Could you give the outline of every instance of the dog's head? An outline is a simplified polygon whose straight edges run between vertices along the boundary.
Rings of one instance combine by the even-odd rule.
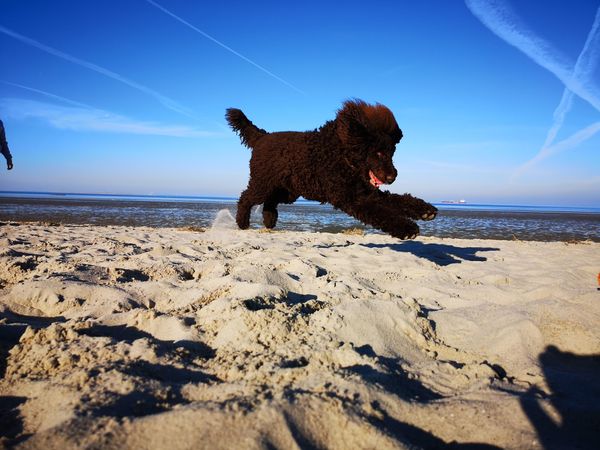
[[[392,160],[396,145],[403,135],[391,111],[383,105],[379,104],[372,105],[358,99],[346,101],[338,112],[335,120],[337,134],[343,145],[344,158],[351,168],[357,171],[369,183],[377,189],[382,184],[392,184],[396,178],[397,172],[394,166]]]

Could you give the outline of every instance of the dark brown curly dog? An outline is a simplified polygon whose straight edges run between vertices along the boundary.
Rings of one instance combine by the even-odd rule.
[[[251,209],[254,205],[263,204],[263,221],[267,228],[275,227],[278,215],[276,206],[280,203],[293,203],[298,197],[330,204],[363,222],[401,239],[413,238],[420,232],[417,224],[411,219],[430,220],[436,216],[437,210],[434,206],[409,194],[398,195],[378,189],[381,184],[391,184],[396,179],[397,173],[392,161],[396,145],[403,136],[391,111],[381,104],[370,105],[360,100],[345,101],[334,120],[327,122],[318,130],[303,132],[268,132],[255,126],[240,109],[227,109],[226,116],[228,123],[239,135],[243,144],[252,150],[248,188],[240,196],[237,211],[237,224],[242,229],[248,228]]]

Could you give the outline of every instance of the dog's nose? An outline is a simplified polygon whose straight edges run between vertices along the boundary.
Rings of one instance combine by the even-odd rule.
[[[394,175],[388,175],[387,174],[386,179],[387,184],[392,184],[395,180],[396,176]]]

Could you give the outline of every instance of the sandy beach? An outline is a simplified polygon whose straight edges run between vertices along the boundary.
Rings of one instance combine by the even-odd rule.
[[[96,449],[301,448],[440,448],[593,448],[600,440],[600,294],[597,277],[600,267],[600,244],[588,242],[542,242],[425,238],[404,242],[382,235],[239,231],[225,220],[213,229],[165,229],[32,223],[1,223],[0,238],[0,446],[37,449],[92,448]]]

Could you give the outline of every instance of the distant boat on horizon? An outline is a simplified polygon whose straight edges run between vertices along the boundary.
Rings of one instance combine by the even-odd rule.
[[[448,204],[465,204],[467,203],[466,200],[462,199],[458,200],[442,200],[441,203]]]

